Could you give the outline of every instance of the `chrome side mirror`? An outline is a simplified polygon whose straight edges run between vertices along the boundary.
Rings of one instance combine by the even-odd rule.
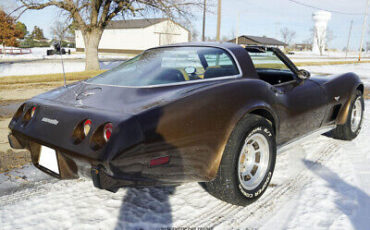
[[[311,75],[310,72],[309,72],[306,70],[302,69],[298,71],[298,78],[302,80],[306,80],[306,79],[310,78]]]

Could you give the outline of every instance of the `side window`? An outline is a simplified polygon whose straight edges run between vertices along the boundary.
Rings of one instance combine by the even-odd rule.
[[[295,75],[289,67],[272,51],[250,52],[249,50],[249,54],[255,67],[260,79],[267,82],[272,85],[278,85],[284,83],[293,81],[295,79],[294,76]]]
[[[183,50],[185,51],[168,51],[164,52],[161,63],[161,67],[164,68],[174,68],[178,69],[187,67],[191,66],[192,67],[198,68],[202,67],[202,65],[200,61],[196,51],[189,51]]]
[[[206,70],[204,74],[204,78],[210,78],[225,77],[234,76],[239,74],[239,71],[236,66],[232,58],[229,54],[227,54],[225,50],[217,49],[212,52],[204,53],[203,55],[206,62],[207,66]]]
[[[261,53],[253,52],[249,52],[250,55],[252,59],[254,65],[256,69],[266,69],[285,70],[290,70],[286,64],[282,61],[271,51],[266,51],[268,52],[259,52]]]
[[[208,54],[204,55],[205,58],[207,62],[208,66],[208,67],[225,66],[232,66],[234,65],[232,60],[231,59],[227,54],[223,53],[221,54]]]

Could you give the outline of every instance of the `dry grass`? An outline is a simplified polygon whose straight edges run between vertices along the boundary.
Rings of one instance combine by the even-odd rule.
[[[369,88],[365,88],[364,97],[366,99],[370,99],[370,89]]]
[[[365,60],[367,61],[360,61],[362,62],[354,61],[329,61],[317,62],[298,62],[294,64],[297,66],[315,66],[332,65],[338,65],[353,64],[357,64],[370,63],[370,60]]]
[[[43,75],[39,75],[17,76],[13,76],[1,77],[0,80],[0,84],[16,84],[31,83],[50,82],[54,82],[63,81],[63,74],[45,74]],[[66,77],[67,81],[75,81],[84,80],[93,77],[106,71],[107,70],[98,70],[96,71],[90,71],[78,72],[66,73]]]
[[[2,173],[10,171],[17,168],[21,168],[24,165],[32,162],[31,159],[30,153],[26,150],[22,151],[15,151],[11,149],[8,149],[8,150],[4,152],[0,151],[0,173]]]

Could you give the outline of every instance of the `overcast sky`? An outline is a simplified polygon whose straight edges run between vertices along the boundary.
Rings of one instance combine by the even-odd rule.
[[[288,0],[223,0],[222,5],[222,25],[221,32],[222,36],[230,36],[237,31],[236,25],[238,12],[240,13],[239,34],[262,36],[266,36],[280,38],[280,32],[281,28],[286,27],[296,32],[295,42],[301,42],[310,38],[311,34],[310,30],[313,26],[312,13],[317,10],[308,7],[299,5]],[[358,15],[350,15],[335,13],[332,14],[332,18],[329,22],[329,28],[333,32],[335,39],[330,43],[330,47],[341,49],[346,46],[351,19],[354,21],[350,49],[358,49],[360,41],[362,27],[364,16],[367,0],[296,0],[296,1],[332,11],[338,11],[351,14],[360,14]],[[43,29],[47,37],[51,37],[50,32],[50,28],[57,19],[61,18],[60,11],[55,8],[50,8],[38,11],[27,11],[19,20],[26,24],[30,32],[35,24]],[[217,17],[213,14],[207,14],[206,36],[215,37]],[[202,14],[199,10],[195,10],[195,17],[192,21],[199,34],[201,34],[202,20]],[[12,5],[12,0],[0,0],[2,5]],[[211,3],[216,4],[218,0],[207,0]],[[366,33],[365,42],[367,40],[369,33]],[[214,13],[217,10],[213,9]]]

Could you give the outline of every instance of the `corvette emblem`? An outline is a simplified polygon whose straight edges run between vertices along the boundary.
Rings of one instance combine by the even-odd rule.
[[[58,125],[59,121],[55,119],[52,119],[44,117],[40,120],[43,122],[44,122],[54,125]]]
[[[333,98],[337,101],[339,101],[340,97],[341,96],[338,96]]]
[[[77,95],[76,100],[81,100],[95,94],[94,92],[83,92]]]
[[[82,100],[97,93],[102,91],[102,89],[98,87],[94,88],[91,88],[87,89],[84,91],[78,94],[77,93],[76,100]]]

